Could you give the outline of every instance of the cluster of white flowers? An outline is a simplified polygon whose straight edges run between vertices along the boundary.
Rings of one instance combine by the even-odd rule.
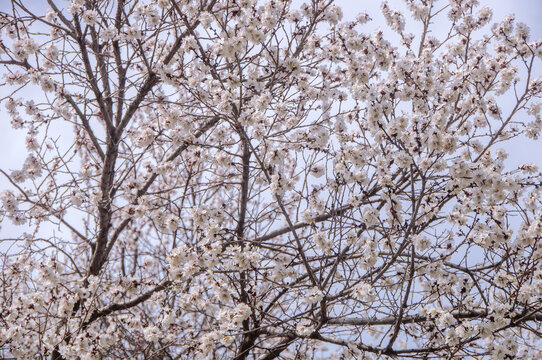
[[[305,301],[309,304],[315,304],[321,301],[324,297],[324,296],[321,290],[316,287],[314,287],[310,289],[305,297]]]
[[[248,319],[252,312],[251,308],[248,304],[241,303],[231,309],[223,309],[218,316],[218,319],[220,323],[222,328],[227,329],[233,328],[237,328],[241,325],[244,320]]]
[[[353,297],[366,303],[371,303],[375,300],[376,296],[376,291],[374,287],[370,284],[365,282],[361,282],[361,283],[355,286],[352,292]]]
[[[33,39],[29,38],[25,38],[20,40],[15,41],[13,45],[13,52],[16,58],[20,60],[25,60],[31,55],[35,53],[38,49],[38,45]]]
[[[332,251],[332,244],[329,240],[329,236],[323,230],[312,235],[312,240],[318,249],[322,251],[327,254],[331,253]]]
[[[13,192],[9,191],[3,191],[1,195],[2,205],[3,210],[10,213],[13,213],[17,211],[19,202],[18,202],[16,197]]]
[[[381,5],[381,9],[384,16],[388,25],[395,31],[399,32],[403,32],[405,27],[405,21],[404,17],[400,12],[396,11],[390,9],[387,2],[383,2]]]
[[[431,241],[425,236],[418,234],[412,237],[412,242],[419,251],[423,251],[429,248],[431,244]]]
[[[193,251],[191,251],[186,245],[182,245],[173,249],[167,260],[172,272],[174,277],[178,274],[177,276],[182,276],[186,277],[192,274],[197,270],[196,265],[198,262],[198,255]]]
[[[490,28],[491,9],[477,7],[478,0],[407,0],[404,14],[392,3],[382,2],[383,28],[369,33],[371,15],[364,13],[343,21],[343,10],[332,1],[250,0],[190,1],[147,0],[115,4],[74,0],[37,14],[24,1],[12,1],[10,12],[0,11],[0,60],[4,68],[5,112],[15,130],[22,129],[27,155],[20,165],[4,171],[6,190],[0,191],[0,221],[6,221],[10,235],[1,258],[0,341],[15,358],[73,358],[180,357],[191,359],[325,356],[361,359],[386,356],[449,358],[541,358],[540,341],[527,333],[541,317],[542,289],[542,196],[540,168],[528,162],[512,168],[506,149],[510,139],[538,138],[542,130],[542,79],[534,79],[542,56],[542,42],[532,40],[528,27],[509,16]],[[333,355],[325,342],[344,349]],[[370,334],[357,344],[360,329]]]
[[[292,189],[294,184],[292,180],[284,177],[279,174],[275,174],[271,176],[272,182],[271,180],[270,188],[274,195],[281,196],[283,195],[288,191]]]

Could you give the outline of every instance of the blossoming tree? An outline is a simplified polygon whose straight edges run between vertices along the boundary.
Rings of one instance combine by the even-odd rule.
[[[362,13],[353,21],[342,21],[341,9],[330,0],[159,0],[35,1],[11,0],[0,12],[2,82],[1,99],[13,127],[26,130],[28,157],[17,169],[0,168],[3,232],[0,286],[0,343],[7,357],[65,359],[185,359],[444,358],[539,359],[542,355],[542,246],[541,175],[533,164],[514,168],[507,162],[506,141],[519,137],[538,138],[541,129],[540,104],[542,81],[534,76],[542,54],[542,43],[530,40],[528,28],[510,17],[492,26],[490,9],[476,7],[477,0],[411,0],[381,4],[387,28],[367,33],[372,18]]]

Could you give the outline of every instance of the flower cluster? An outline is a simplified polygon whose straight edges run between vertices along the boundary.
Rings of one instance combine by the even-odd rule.
[[[377,14],[363,13],[343,19],[343,11],[333,0],[146,0],[119,2],[73,0],[41,10],[28,0],[12,1],[9,12],[0,10],[0,56],[3,110],[15,142],[21,134],[22,161],[2,169],[1,209],[0,350],[6,357],[70,359],[165,358],[201,359],[344,358],[363,359],[389,357],[475,359],[541,358],[540,323],[542,316],[542,174],[533,159],[518,159],[514,144],[538,139],[542,130],[542,79],[536,78],[542,57],[542,42],[532,38],[529,28],[511,16],[491,26],[492,11],[475,0],[406,0],[403,8],[396,2],[381,2],[382,28],[372,31]]]

